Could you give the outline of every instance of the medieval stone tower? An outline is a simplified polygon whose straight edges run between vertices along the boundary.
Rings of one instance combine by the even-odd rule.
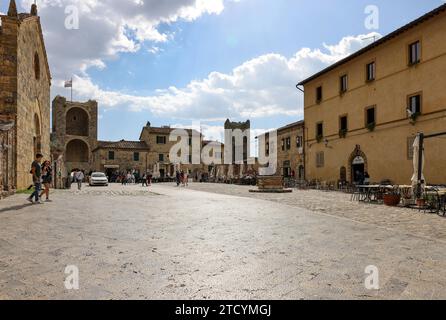
[[[225,134],[225,146],[229,147],[224,151],[227,152],[231,150],[232,164],[242,164],[246,163],[250,155],[250,130],[251,124],[249,119],[245,122],[231,122],[228,118],[224,124]],[[237,135],[242,134],[239,136]]]
[[[13,165],[9,167],[8,172],[10,188],[21,189],[28,187],[33,179],[29,173],[31,164],[36,153],[42,153],[46,159],[50,159],[50,94],[51,78],[40,21],[37,11],[37,6],[33,4],[29,13],[18,13],[15,1],[11,0],[7,15],[0,16],[1,21],[0,32],[0,121],[12,124],[14,140],[9,145],[7,152],[11,153]]]
[[[52,132],[52,151],[55,158],[62,156],[66,171],[69,172],[74,169],[78,168],[87,172],[94,169],[94,160],[92,157],[92,151],[97,147],[98,117],[98,102],[90,100],[84,103],[78,102],[68,102],[65,97],[58,96],[53,100],[52,107]]]

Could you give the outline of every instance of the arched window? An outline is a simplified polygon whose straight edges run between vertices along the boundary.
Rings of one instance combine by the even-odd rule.
[[[36,52],[34,56],[34,67],[35,77],[38,81],[40,78],[40,61],[38,53]]]
[[[70,109],[67,113],[66,118],[66,135],[85,136],[89,136],[89,117],[86,111],[81,108],[75,107]]]

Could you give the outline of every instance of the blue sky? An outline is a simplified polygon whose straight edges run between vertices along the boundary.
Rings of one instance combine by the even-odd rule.
[[[202,119],[212,132],[217,132],[217,127],[223,124],[223,118],[230,117],[235,120],[245,120],[249,116],[255,129],[270,129],[301,119],[302,95],[293,87],[305,74],[291,73],[304,67],[293,62],[292,58],[303,48],[326,51],[322,44],[336,45],[346,36],[356,37],[374,32],[384,35],[442,4],[441,0],[394,0],[390,1],[350,0],[246,0],[234,1],[214,0],[223,4],[224,8],[215,12],[200,12],[193,19],[180,17],[165,23],[160,22],[152,15],[144,20],[160,34],[166,35],[167,41],[158,41],[149,36],[141,41],[130,26],[125,33],[127,40],[139,43],[139,49],[114,49],[113,54],[108,54],[110,47],[107,37],[100,38],[111,29],[111,23],[95,28],[86,23],[88,16],[81,16],[79,33],[80,41],[104,42],[104,46],[86,55],[63,52],[64,47],[74,46],[76,32],[62,35],[68,42],[64,44],[56,43],[57,19],[52,18],[57,10],[50,6],[41,5],[39,9],[42,17],[53,76],[53,93],[69,95],[69,91],[60,87],[63,78],[75,77],[75,96],[81,100],[96,98],[100,105],[99,136],[103,140],[138,139],[141,128],[148,120],[154,125],[190,125],[192,120]],[[366,30],[364,23],[366,16],[364,9],[369,5],[376,5],[380,11],[379,30]],[[367,44],[367,40],[356,39],[351,40],[353,44],[345,53]],[[316,71],[326,64],[308,60],[308,70]],[[287,69],[287,74],[278,76],[274,73],[283,73],[281,66],[287,62],[293,66]],[[205,81],[213,71],[219,74],[210,85]],[[231,77],[231,90],[225,84],[227,76]],[[169,14],[178,12],[178,7],[172,7]],[[192,88],[188,87],[194,80],[199,84]],[[30,1],[23,0],[21,4],[28,7]],[[131,21],[131,11],[124,19]],[[0,8],[5,13],[5,0]],[[163,10],[159,20],[167,15]],[[234,74],[234,68],[243,67]],[[249,79],[244,78],[246,73],[250,74]],[[118,11],[115,19],[121,18]],[[99,12],[95,18],[101,19]],[[86,59],[90,62],[82,66]],[[95,67],[100,60],[100,68]],[[341,55],[331,58],[339,59]],[[166,0],[150,0],[161,2]],[[274,53],[274,57],[266,55]]]

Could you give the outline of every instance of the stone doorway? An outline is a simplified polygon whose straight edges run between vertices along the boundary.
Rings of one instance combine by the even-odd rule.
[[[348,180],[352,183],[358,182],[358,176],[362,175],[363,178],[364,174],[364,173],[368,171],[368,162],[366,154],[362,151],[360,145],[356,145],[355,149],[351,154],[348,161],[349,170],[348,171]]]

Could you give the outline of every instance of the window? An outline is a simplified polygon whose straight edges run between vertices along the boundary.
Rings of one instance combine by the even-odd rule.
[[[348,89],[348,76],[346,75],[344,75],[340,77],[340,90],[341,94],[346,92]]]
[[[285,139],[282,139],[281,142],[281,147],[282,151],[285,151]]]
[[[409,45],[409,65],[414,65],[420,62],[421,60],[421,45],[420,41],[417,41]]]
[[[115,160],[115,152],[113,151],[109,151],[108,154],[108,159],[111,160]]]
[[[323,123],[321,122],[319,123],[317,123],[316,128],[316,137],[318,138],[322,138],[324,133],[323,132]]]
[[[376,124],[376,109],[375,107],[371,107],[367,109],[366,110],[366,125],[367,127],[372,126]]]
[[[303,137],[301,136],[297,136],[296,141],[296,147],[298,148],[302,148],[303,146]]]
[[[189,146],[192,146],[192,138],[189,138],[188,143]]]
[[[136,161],[140,161],[140,153],[136,152],[135,152],[133,156],[133,160]]]
[[[291,139],[289,136],[288,139],[287,137],[285,141],[286,145],[286,150],[290,150],[291,148]]]
[[[416,94],[418,95],[409,96],[408,101],[408,108],[410,112],[413,115],[422,113],[421,112],[421,105],[422,101],[421,96],[420,94]]]
[[[167,138],[166,140],[166,136],[157,136],[157,144],[166,144]]]
[[[375,80],[376,74],[376,66],[375,62],[372,62],[366,65],[366,78],[367,82],[370,82]]]
[[[340,130],[343,131],[347,131],[348,129],[348,118],[347,116],[344,116],[340,117]]]
[[[159,162],[164,162],[164,154],[159,154]]]
[[[318,103],[322,101],[323,97],[323,95],[322,86],[319,86],[316,90],[316,102]]]
[[[34,67],[35,77],[38,81],[40,78],[40,61],[38,53],[35,53],[34,58]]]
[[[324,153],[323,151],[321,152],[317,152],[316,155],[316,167],[318,168],[320,168],[324,167]]]

